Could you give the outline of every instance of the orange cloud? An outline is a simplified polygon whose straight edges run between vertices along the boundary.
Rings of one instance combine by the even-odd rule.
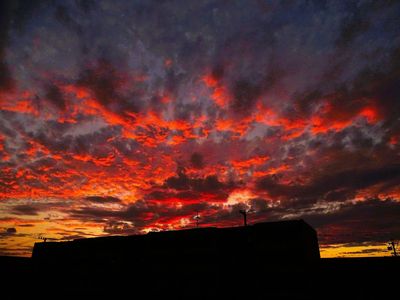
[[[202,79],[206,86],[211,89],[211,98],[219,107],[224,108],[229,102],[230,97],[227,88],[220,82],[214,77],[211,75],[204,75]]]
[[[258,166],[263,164],[271,158],[267,156],[259,156],[257,157],[250,158],[246,160],[236,161],[231,161],[232,165],[236,168],[249,168],[253,166]]]

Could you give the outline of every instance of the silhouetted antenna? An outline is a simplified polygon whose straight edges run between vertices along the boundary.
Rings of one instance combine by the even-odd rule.
[[[198,212],[197,213],[193,218],[195,219],[196,223],[196,228],[200,227],[199,226],[199,221],[201,218]]]
[[[239,210],[239,213],[243,215],[244,226],[247,226],[247,211],[245,210]]]
[[[45,237],[42,233],[38,233],[40,234],[34,235],[34,238],[39,239],[44,241],[42,242],[47,242],[49,240],[58,240],[54,238]]]
[[[247,226],[247,215],[250,213],[256,212],[252,209],[244,210],[243,208],[243,210],[239,210],[239,213],[243,215],[244,226]]]
[[[38,238],[39,239],[43,240],[43,242],[46,242],[48,238],[41,235],[39,235]]]
[[[397,254],[396,248],[398,244],[398,241],[392,240],[388,242],[388,247],[386,248],[390,251],[394,251],[392,252],[393,256],[395,256],[396,258]]]

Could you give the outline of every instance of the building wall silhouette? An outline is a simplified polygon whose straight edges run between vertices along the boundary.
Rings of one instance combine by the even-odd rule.
[[[242,257],[249,255],[255,258],[259,258],[259,263],[303,263],[315,261],[320,258],[317,235],[314,229],[302,220],[260,223],[244,227],[216,228],[199,228],[175,231],[153,232],[143,235],[106,237],[82,239],[65,242],[56,242],[36,243],[33,250],[32,257],[36,262],[55,262],[59,264],[87,264],[91,263],[114,264],[125,264],[139,260],[145,260],[149,263],[172,263],[178,261],[197,264],[203,260],[222,263],[225,259]]]

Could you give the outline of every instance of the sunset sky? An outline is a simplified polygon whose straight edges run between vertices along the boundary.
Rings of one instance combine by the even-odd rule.
[[[400,236],[400,1],[267,1],[263,0],[229,1],[49,1],[1,1],[0,14],[0,255],[30,255],[34,243],[40,241],[39,236],[57,240],[120,234],[133,234],[194,227],[196,214],[200,216],[200,226],[237,226],[243,224],[239,209],[249,209],[248,222],[303,219],[317,229],[322,257],[390,255],[386,248],[387,240]]]

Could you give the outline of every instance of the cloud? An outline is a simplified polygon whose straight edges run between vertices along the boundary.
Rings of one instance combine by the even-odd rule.
[[[131,235],[136,234],[140,234],[140,230],[136,227],[129,223],[112,221],[105,225],[103,231],[106,233],[114,235],[127,235],[127,234]]]
[[[0,235],[0,240],[10,237],[13,237],[24,236],[20,234],[18,235],[17,236],[17,231],[15,227],[10,227],[6,228],[1,228]]]
[[[261,92],[260,87],[254,85],[250,82],[246,80],[240,80],[235,82],[233,86],[233,97],[234,99],[231,106],[234,112],[242,112],[250,110],[255,106],[257,99],[260,95]]]
[[[267,176],[258,180],[257,185],[259,189],[267,191],[270,196],[282,197],[288,199],[295,198],[304,199],[305,203],[309,200],[316,201],[321,199],[332,200],[336,200],[340,199],[343,201],[354,197],[354,193],[361,189],[366,188],[384,182],[391,182],[394,186],[400,181],[400,165],[394,164],[392,165],[381,166],[374,168],[363,168],[346,170],[329,173],[316,174],[314,178],[307,184],[300,185],[298,184],[282,184],[277,181],[276,177],[272,176]]]
[[[18,215],[37,215],[39,210],[35,205],[27,205],[23,204],[21,205],[17,205],[12,208],[12,213]]]
[[[357,254],[363,254],[367,255],[377,253],[375,254],[381,255],[382,251],[382,249],[380,248],[369,248],[367,249],[363,249],[359,251],[352,251],[346,252],[343,254],[348,254],[352,255]]]
[[[0,48],[0,92],[5,91],[9,91],[14,88],[15,82],[8,65],[5,59],[5,49],[8,43],[9,36],[8,33],[10,25],[12,18],[12,7],[11,2],[7,1],[3,1],[0,7],[1,14],[0,15]]]
[[[84,198],[87,200],[91,202],[98,203],[120,203],[121,201],[121,200],[115,197],[107,196],[106,197],[100,196],[89,196]]]
[[[105,60],[100,60],[97,64],[84,70],[83,71],[78,82],[78,85],[90,89],[93,93],[98,101],[103,105],[107,106],[113,102],[124,101],[118,93],[118,90],[121,84],[121,79],[112,64]]]
[[[190,158],[190,161],[193,167],[197,169],[200,169],[204,167],[204,163],[203,156],[199,153],[196,152],[192,154]]]
[[[65,110],[66,106],[66,101],[64,96],[62,93],[62,92],[56,85],[52,84],[46,87],[46,97],[49,102],[54,105],[57,109],[64,110]]]
[[[370,23],[368,19],[360,15],[359,11],[363,11],[355,8],[355,13],[350,17],[345,19],[341,25],[340,34],[336,41],[336,43],[339,47],[343,47],[348,45],[354,40],[355,40],[358,35],[360,35],[368,30],[370,26]]]
[[[219,181],[217,176],[213,174],[214,175],[209,175],[203,178],[189,178],[181,168],[178,172],[177,176],[167,178],[165,181],[165,186],[177,190],[191,190],[199,192],[216,192],[223,189],[227,187],[225,184]]]
[[[330,213],[316,213],[304,216],[304,219],[317,229],[319,235],[319,239],[322,244],[348,243],[356,241],[359,242],[386,242],[395,236],[399,236],[399,222],[397,217],[400,211],[400,205],[397,200],[389,199],[382,199],[373,198],[353,203],[346,203],[341,208]]]
[[[0,61],[0,91],[8,91],[13,89],[15,84],[15,83],[11,74],[11,72],[8,66],[2,61]]]
[[[6,231],[7,234],[13,234],[17,232],[16,228],[7,228]]]

